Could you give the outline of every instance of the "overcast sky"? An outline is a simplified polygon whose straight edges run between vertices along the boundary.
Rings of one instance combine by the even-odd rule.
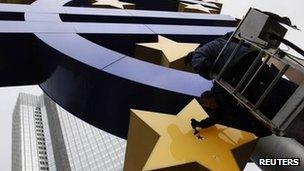
[[[38,95],[42,93],[41,89],[37,86],[24,86],[20,87],[8,87],[0,88],[0,137],[1,135],[0,144],[0,170],[2,171],[11,170],[11,138],[12,116],[12,112],[19,92],[23,92]],[[303,10],[304,2],[303,0],[291,0],[287,1],[271,0],[220,0],[224,4],[223,8],[222,13],[231,15],[234,17],[242,18],[246,13],[250,6],[258,8],[262,10],[270,11],[281,15],[290,17],[291,21],[301,29],[304,30],[304,14]],[[293,31],[289,31],[287,38],[299,46],[304,47],[304,42],[303,44],[304,36],[303,32]],[[252,171],[258,169],[254,166],[250,166],[245,169]]]

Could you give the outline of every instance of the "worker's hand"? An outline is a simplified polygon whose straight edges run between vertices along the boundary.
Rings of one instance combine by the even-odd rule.
[[[196,130],[196,127],[198,127],[199,122],[193,118],[191,120],[191,125],[194,130]]]
[[[192,58],[194,52],[192,52],[188,53],[184,58],[184,62],[186,66],[187,65],[191,64]]]

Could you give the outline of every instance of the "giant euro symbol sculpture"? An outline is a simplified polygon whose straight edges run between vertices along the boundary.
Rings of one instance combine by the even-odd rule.
[[[37,0],[28,5],[12,4],[0,4],[0,73],[1,79],[0,86],[39,84],[43,91],[64,108],[76,116],[89,123],[108,132],[123,138],[127,136],[130,108],[169,113],[176,113],[194,97],[199,96],[203,91],[207,90],[212,86],[211,82],[203,79],[196,74],[163,67],[133,58],[136,43],[156,42],[159,35],[178,42],[193,43],[205,43],[226,33],[234,30],[235,22],[230,16],[222,15],[197,14],[140,10],[106,9],[64,6],[67,4],[82,4],[83,1],[57,0]],[[128,1],[145,9],[144,2],[148,5],[147,9],[157,10],[156,7],[169,9],[170,3],[162,6],[158,3],[168,1],[136,1]],[[176,1],[174,8],[178,7],[178,2]]]

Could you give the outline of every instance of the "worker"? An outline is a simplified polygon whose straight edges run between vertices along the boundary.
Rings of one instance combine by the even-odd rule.
[[[206,79],[210,80],[213,78],[210,78],[209,74],[214,62],[232,34],[232,32],[229,32],[220,38],[218,38],[208,43],[202,45],[202,44],[192,52],[191,52],[186,56],[185,61],[186,64],[190,64],[196,72]],[[238,44],[232,40],[227,46],[225,51],[221,54],[223,59],[218,62],[222,63],[225,62],[228,58],[236,46]],[[243,56],[252,52],[253,50],[249,48],[248,44],[243,44],[245,45],[241,47],[236,55],[238,58],[242,58]]]
[[[202,105],[206,110],[210,117],[202,121],[191,120],[191,124],[194,128],[199,127],[205,128],[213,125],[216,123],[223,123],[227,125],[252,132],[259,136],[268,135],[269,133],[246,109],[239,105],[237,101],[225,90],[217,84],[214,84],[211,90],[202,94],[200,101]],[[227,42],[232,33],[227,33],[227,34],[206,44],[200,46],[194,51],[189,53],[186,57],[185,62],[191,65],[196,72],[206,79],[211,80],[210,73],[211,70],[217,57]],[[263,113],[270,119],[272,119],[294,91],[297,87],[297,85],[283,78],[281,78],[270,93],[264,100],[259,109]],[[249,67],[258,55],[259,51],[252,48],[247,44],[243,44],[240,48],[235,58],[236,60],[232,61],[226,73],[221,77],[232,86],[235,87],[239,81],[248,69]],[[279,71],[274,65],[265,65],[247,90],[244,95],[248,100],[254,104],[259,98]],[[237,45],[237,42],[232,41],[227,45],[226,49],[222,54],[221,59],[218,66],[222,67],[225,63]],[[262,56],[257,66],[261,65],[262,61]]]
[[[217,84],[215,84],[210,91],[203,92],[199,100],[199,102],[205,110],[208,113],[209,117],[200,121],[193,119],[191,121],[191,125],[194,129],[199,128],[207,128],[212,126],[218,123],[227,126],[250,132],[254,133],[257,136],[261,137],[266,136],[272,133],[253,116],[251,114],[247,109],[237,104],[237,101],[233,99],[233,97],[220,86]]]

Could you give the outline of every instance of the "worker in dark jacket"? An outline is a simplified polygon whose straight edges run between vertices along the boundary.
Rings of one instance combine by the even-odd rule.
[[[199,74],[206,79],[211,80],[209,73],[213,65],[213,64],[221,51],[227,42],[232,33],[231,31],[223,36],[203,45],[201,45],[192,52],[189,53],[186,58],[186,63],[190,63],[194,70],[195,71]],[[223,65],[223,61],[224,63],[228,58],[234,49],[236,47],[237,43],[232,41],[227,45],[226,49],[222,54],[223,59],[218,62],[222,63],[219,65]],[[236,53],[237,58],[236,60],[251,52],[252,50],[247,46],[242,46],[237,54]]]
[[[191,125],[194,129],[199,128],[207,128],[217,123],[227,126],[250,132],[251,132],[260,137],[269,135],[272,133],[253,116],[251,114],[247,109],[237,104],[237,101],[227,92],[223,88],[217,84],[215,84],[210,91],[207,91],[202,94],[199,100],[200,103],[208,114],[210,116],[202,121],[197,121],[194,119],[191,120]]]
[[[200,101],[202,105],[206,110],[210,117],[199,122],[193,119],[190,121],[193,128],[199,127],[204,128],[214,125],[216,123],[220,123],[229,126],[252,132],[259,136],[268,135],[270,132],[253,117],[246,109],[239,105],[237,101],[225,90],[217,84],[214,84],[211,90],[202,94]],[[211,80],[210,73],[216,59],[228,40],[232,33],[228,33],[221,38],[216,39],[204,45],[199,46],[195,51],[188,54],[186,58],[186,62],[190,63],[194,70],[199,74],[206,79]],[[293,93],[297,86],[293,83],[285,79],[281,78],[259,108],[269,119],[272,119],[289,97]],[[251,64],[258,54],[258,51],[251,48],[248,45],[244,44],[239,50],[234,61],[230,63],[226,74],[222,76],[231,86],[236,86],[239,81],[248,69]],[[254,80],[244,95],[250,102],[255,103],[267,88],[271,81],[279,71],[276,67],[265,65],[262,69],[261,73]],[[220,68],[223,66],[235,48],[237,43],[233,41],[227,45],[226,50],[222,53],[221,60],[218,61]],[[262,56],[261,58],[257,67],[262,63]]]

